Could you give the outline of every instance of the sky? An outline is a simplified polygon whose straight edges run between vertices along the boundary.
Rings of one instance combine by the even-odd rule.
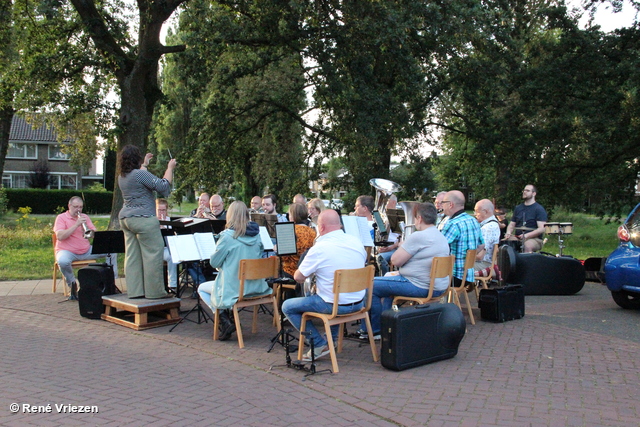
[[[595,16],[595,23],[601,26],[601,30],[605,32],[610,32],[618,28],[631,26],[634,20],[636,12],[629,2],[625,1],[621,12],[617,13],[613,13],[609,4],[603,4],[598,7],[598,10]],[[567,0],[567,5],[570,7],[580,7],[580,0]],[[589,17],[585,14],[580,22],[583,27],[586,26]]]

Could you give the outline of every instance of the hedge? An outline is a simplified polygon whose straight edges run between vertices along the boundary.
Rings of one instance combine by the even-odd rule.
[[[81,196],[84,200],[84,207],[83,212],[90,214],[110,214],[113,196],[113,192],[77,190],[54,190],[32,189],[6,189],[6,193],[8,201],[8,209],[15,211],[21,207],[31,207],[31,214],[54,214],[58,213],[58,207],[63,207],[66,211],[69,199],[74,196]]]

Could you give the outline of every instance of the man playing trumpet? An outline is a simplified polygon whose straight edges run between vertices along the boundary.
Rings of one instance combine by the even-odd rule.
[[[116,254],[91,254],[92,247],[88,239],[94,236],[95,227],[88,216],[82,213],[83,205],[83,199],[77,196],[73,196],[68,203],[68,211],[57,216],[55,222],[53,230],[56,235],[55,256],[60,269],[71,291],[69,299],[73,300],[77,299],[76,293],[77,289],[76,280],[72,266],[73,261],[101,258],[106,258],[106,262],[111,265],[114,271],[114,277],[117,277],[117,258]]]

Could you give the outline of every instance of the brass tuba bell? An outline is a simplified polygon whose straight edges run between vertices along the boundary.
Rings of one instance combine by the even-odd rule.
[[[386,205],[391,195],[402,190],[402,187],[398,184],[392,181],[380,178],[374,178],[369,181],[370,185],[374,187],[376,191],[376,194],[374,208],[374,217],[377,223],[376,238],[376,242],[385,241],[389,231],[389,223],[386,212]],[[381,224],[378,223],[376,212],[379,214]]]

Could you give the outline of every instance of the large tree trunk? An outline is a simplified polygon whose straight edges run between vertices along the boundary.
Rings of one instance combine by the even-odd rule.
[[[145,153],[154,108],[161,95],[157,79],[157,62],[147,64],[139,57],[130,73],[119,80],[119,85],[122,97],[120,115],[120,125],[123,131],[118,140],[118,150],[127,145],[136,145]],[[119,188],[116,175],[109,229],[119,229],[118,215],[123,203],[122,194]]]
[[[12,107],[6,107],[1,109],[0,110],[0,176],[3,175],[5,159],[7,154],[12,118],[15,112]]]
[[[135,145],[145,151],[154,107],[161,94],[157,80],[158,62],[163,54],[184,51],[186,46],[163,46],[160,42],[160,33],[163,22],[186,0],[136,0],[139,11],[139,28],[137,49],[120,46],[105,21],[104,11],[97,9],[95,0],[70,0],[81,18],[97,49],[109,60],[110,70],[116,77],[121,93],[121,101],[120,122],[121,132],[118,142],[118,150],[126,145]],[[122,205],[122,196],[116,180],[109,229],[119,229],[118,214]],[[134,57],[132,51],[137,53]]]

